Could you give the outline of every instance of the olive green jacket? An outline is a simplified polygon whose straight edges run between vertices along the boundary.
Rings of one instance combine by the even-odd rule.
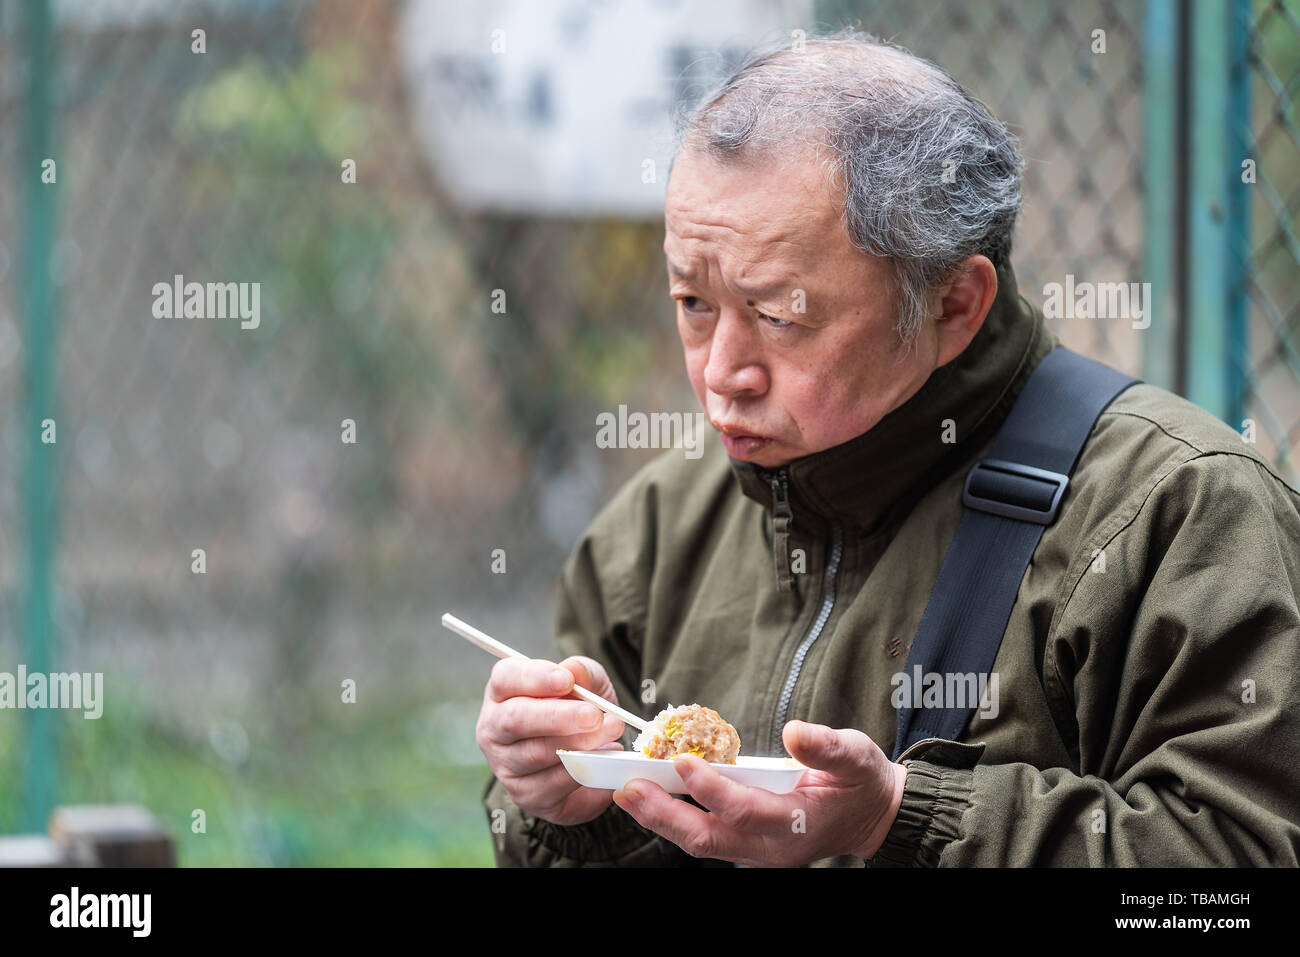
[[[909,772],[898,818],[870,866],[1062,865],[1075,866],[1297,865],[1300,844],[1300,496],[1239,434],[1184,399],[1140,383],[1123,392],[1098,419],[1073,473],[1058,519],[1046,529],[1025,574],[992,670],[1000,676],[998,713],[975,712],[959,742],[923,739],[900,755]],[[961,491],[966,472],[989,448],[1025,380],[1057,341],[1003,269],[995,307],[968,349],[868,432],[840,446],[797,460],[776,476],[729,458],[714,438],[698,460],[669,450],[638,473],[595,518],[563,570],[555,659],[582,653],[604,663],[623,706],[649,719],[669,703],[706,703],[737,726],[744,755],[781,754],[780,727],[791,718],[862,731],[891,754],[896,731],[895,683],[962,512]],[[587,825],[557,826],[522,812],[491,779],[483,806],[499,823],[492,837],[500,866],[707,865],[643,828],[615,805]],[[787,477],[792,520],[787,543],[773,533],[773,477]],[[864,866],[848,855],[816,862],[817,866]]]

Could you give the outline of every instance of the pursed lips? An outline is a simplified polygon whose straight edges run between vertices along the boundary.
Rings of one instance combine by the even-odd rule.
[[[720,424],[711,420],[710,423],[715,429],[728,436],[734,438],[753,438],[764,439],[768,437],[758,433],[750,432],[733,426]]]

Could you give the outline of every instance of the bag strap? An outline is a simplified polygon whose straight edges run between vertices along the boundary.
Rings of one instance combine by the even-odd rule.
[[[912,743],[931,737],[957,741],[978,704],[968,682],[950,676],[974,674],[979,695],[985,690],[977,678],[990,672],[1028,564],[1046,526],[1055,520],[1077,459],[1100,413],[1122,391],[1139,381],[1060,346],[1047,355],[1034,370],[998,434],[988,458],[979,461],[968,474],[963,492],[964,511],[930,596],[908,656],[901,696],[893,761]],[[924,707],[924,692],[937,679],[944,689],[962,690],[962,707],[941,699],[942,707]]]

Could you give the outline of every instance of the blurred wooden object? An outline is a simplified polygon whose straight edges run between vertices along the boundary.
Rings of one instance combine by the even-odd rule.
[[[49,836],[29,835],[0,838],[0,867],[76,866],[87,867],[174,867],[176,863],[172,840],[149,811],[140,805],[81,805],[58,808],[50,818]]]

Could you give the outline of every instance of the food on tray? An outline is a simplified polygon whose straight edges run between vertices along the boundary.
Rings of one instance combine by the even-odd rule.
[[[660,712],[649,726],[639,734],[633,744],[633,749],[651,758],[670,759],[679,754],[692,753],[711,763],[735,764],[740,746],[740,738],[734,727],[727,722],[714,710],[696,704],[674,707],[670,704],[668,708]]]

